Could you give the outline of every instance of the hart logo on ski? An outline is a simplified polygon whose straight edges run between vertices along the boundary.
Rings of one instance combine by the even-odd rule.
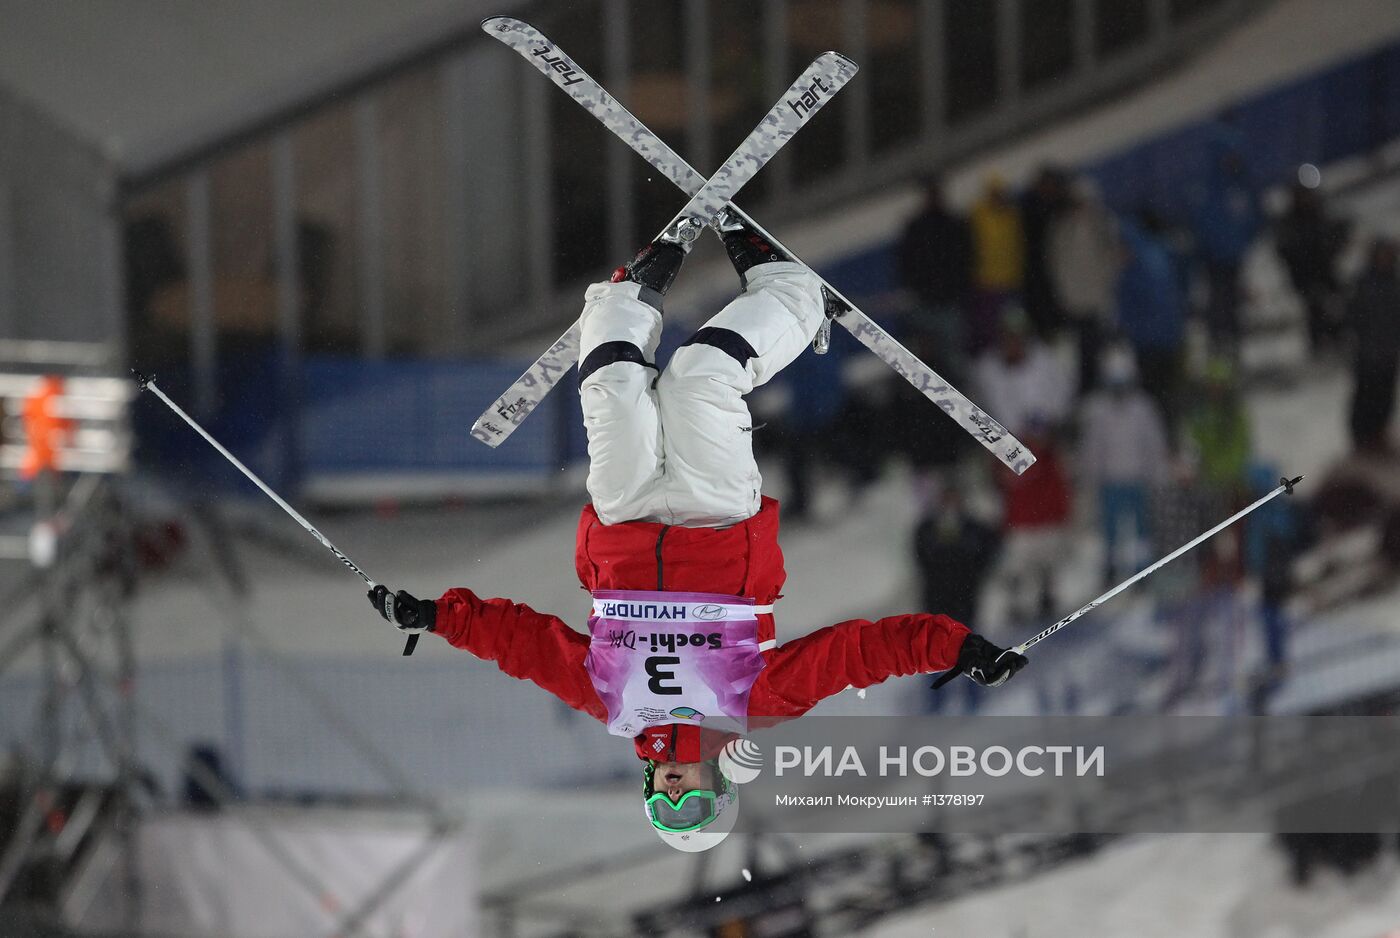
[[[820,102],[823,94],[831,94],[831,89],[823,81],[822,76],[816,76],[810,85],[795,101],[790,99],[788,105],[797,117],[801,117],[806,113],[810,113]]]
[[[563,77],[565,87],[585,80],[576,71],[568,61],[561,56],[550,56],[551,48],[547,46],[533,52],[534,56],[538,57]]]

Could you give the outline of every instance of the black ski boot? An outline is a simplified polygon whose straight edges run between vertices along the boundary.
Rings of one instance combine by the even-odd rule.
[[[674,281],[687,253],[680,245],[668,241],[658,240],[644,246],[630,262],[614,271],[610,279],[614,284],[629,281],[641,284],[644,289],[652,291],[657,295],[657,302],[650,304],[660,309],[659,298],[664,296]]]
[[[793,261],[791,257],[749,226],[743,219],[730,209],[725,208],[716,220],[715,225],[720,234],[731,262],[739,275],[742,287],[747,290],[747,272],[759,264],[782,261]],[[830,322],[844,314],[850,308],[823,285],[821,291],[826,319],[812,342],[816,354],[826,354],[830,341]]]
[[[747,287],[746,274],[753,267],[764,263],[793,260],[790,256],[780,250],[746,224],[741,217],[729,209],[724,209],[715,222],[729,258],[740,278],[741,284]]]

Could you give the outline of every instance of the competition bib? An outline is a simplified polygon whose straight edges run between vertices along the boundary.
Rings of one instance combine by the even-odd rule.
[[[739,733],[746,732],[749,692],[765,663],[759,652],[756,615],[773,609],[738,597],[697,593],[625,591],[597,591],[589,622],[591,645],[584,665],[608,713],[608,732],[630,738],[655,725],[694,722],[706,728]]]

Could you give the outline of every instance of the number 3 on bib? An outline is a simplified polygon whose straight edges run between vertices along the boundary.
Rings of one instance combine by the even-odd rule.
[[[672,666],[681,664],[681,658],[672,656],[650,656],[645,659],[645,669],[650,678],[648,685],[649,690],[655,695],[683,695],[683,689],[679,686],[666,686],[663,681],[675,681],[675,670],[663,670],[663,666]]]
[[[752,601],[738,597],[706,594],[627,591],[601,591],[594,594],[594,609],[589,621],[591,641],[585,667],[600,698],[607,708],[609,733],[632,738],[650,726],[697,722],[711,730],[746,732],[749,692],[765,664],[757,644],[758,612]]]

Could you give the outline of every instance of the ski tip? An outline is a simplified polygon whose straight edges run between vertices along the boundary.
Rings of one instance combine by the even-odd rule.
[[[1017,476],[1022,475],[1037,462],[1036,456],[1025,446],[1013,438],[1008,438],[1010,443],[999,448],[992,448],[993,452],[1001,462]]]
[[[470,430],[470,435],[479,441],[494,449],[509,436],[509,431],[503,431],[497,424],[482,418],[473,424]]]
[[[137,384],[139,391],[145,391],[154,380],[154,376],[146,374],[132,367],[131,372]]]
[[[833,50],[828,50],[818,57],[822,59],[831,58],[836,60],[843,66],[850,69],[853,73],[859,71],[859,65],[843,53]]]
[[[502,15],[495,15],[484,18],[480,22],[480,27],[483,31],[490,32],[506,32],[516,27],[517,21],[508,16]]]

